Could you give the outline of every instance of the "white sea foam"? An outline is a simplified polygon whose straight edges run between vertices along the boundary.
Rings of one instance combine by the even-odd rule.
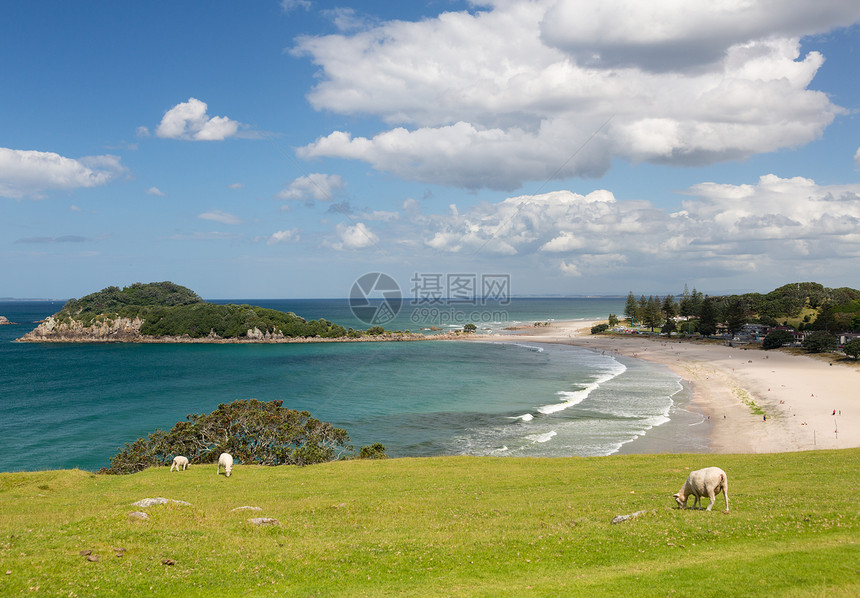
[[[567,388],[563,390],[544,388],[549,393],[533,407],[510,413],[498,425],[480,426],[470,431],[468,443],[462,447],[464,454],[480,454],[498,456],[595,456],[616,453],[625,444],[674,419],[674,396],[684,389],[678,378],[646,364],[635,362],[626,365],[619,359],[593,352],[588,353],[545,345],[545,351],[538,360],[546,358],[552,366],[566,368],[567,356],[571,356]],[[528,350],[532,345],[521,343],[521,347]]]
[[[579,404],[585,400],[588,396],[602,384],[611,380],[626,371],[627,367],[623,364],[613,359],[614,363],[612,367],[600,373],[595,380],[588,384],[582,389],[575,391],[560,391],[556,394],[564,399],[558,403],[543,406],[538,408],[538,411],[543,414],[550,414],[559,412]]]
[[[534,443],[544,443],[549,441],[558,434],[556,431],[550,431],[545,433],[526,436],[526,440],[530,440]]]
[[[510,343],[512,344],[519,347],[524,348],[528,350],[540,353],[544,352],[544,348],[542,347],[525,344],[519,343]]]

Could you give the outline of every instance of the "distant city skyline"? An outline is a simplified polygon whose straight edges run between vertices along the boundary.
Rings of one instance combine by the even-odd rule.
[[[3,6],[8,29],[0,41],[3,82],[0,115],[0,296],[61,299],[79,297],[111,285],[170,280],[209,298],[346,298],[355,280],[369,272],[385,272],[405,288],[416,273],[510,276],[512,296],[616,296],[676,293],[686,285],[708,294],[763,292],[797,280],[860,288],[860,136],[857,67],[860,50],[860,5],[837,0],[768,2],[688,4],[669,1],[512,0],[336,3],[312,0],[254,2],[55,3],[37,0]]]

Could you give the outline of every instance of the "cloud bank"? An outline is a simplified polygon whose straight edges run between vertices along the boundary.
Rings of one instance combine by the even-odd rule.
[[[126,172],[118,156],[110,155],[92,156],[76,159],[68,158],[52,152],[48,152],[0,148],[0,196],[15,199],[39,199],[45,197],[45,193],[52,190],[69,191],[74,189],[102,186]]]
[[[671,272],[674,279],[682,275],[713,276],[750,272],[762,275],[813,264],[830,269],[832,274],[851,275],[860,256],[860,185],[819,185],[807,177],[781,178],[769,173],[752,184],[732,185],[707,182],[688,188],[680,210],[668,211],[645,201],[619,201],[609,190],[597,190],[584,195],[567,190],[512,197],[496,203],[483,203],[461,213],[454,205],[446,213],[424,214],[410,201],[374,242],[385,253],[406,246],[436,254],[476,259],[506,256],[508,268],[525,263],[541,264],[548,272],[577,277],[638,277],[643,272]],[[352,237],[368,246],[367,237]],[[342,236],[347,227],[339,226],[337,232]]]
[[[371,115],[389,125],[372,136],[357,136],[346,130],[334,131],[298,149],[302,158],[334,157],[365,161],[376,169],[405,179],[475,189],[517,190],[525,181],[602,176],[614,159],[680,165],[702,165],[800,146],[816,139],[843,109],[809,86],[825,58],[817,52],[801,53],[801,37],[860,22],[860,4],[829,0],[813,5],[798,0],[711,1],[705,8],[678,0],[588,2],[584,0],[518,2],[495,0],[474,3],[484,10],[443,14],[417,22],[389,21],[351,33],[299,38],[291,51],[318,65],[320,80],[307,97],[314,108],[349,115]]]

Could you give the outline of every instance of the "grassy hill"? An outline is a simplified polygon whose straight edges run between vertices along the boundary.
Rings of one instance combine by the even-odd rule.
[[[704,596],[859,596],[860,588],[860,521],[856,499],[860,486],[860,449],[763,455],[645,455],[558,459],[477,458],[467,457],[335,462],[307,467],[236,466],[231,478],[214,475],[216,466],[194,466],[181,474],[157,467],[131,476],[101,476],[78,470],[0,474],[0,595],[93,596]],[[691,469],[717,464],[728,472],[731,513],[678,510],[671,499]],[[188,501],[191,506],[163,505],[140,509],[130,504],[148,496]],[[257,527],[246,520],[259,516],[279,519],[279,526]],[[641,510],[648,513],[615,526],[612,517]],[[128,518],[134,510],[148,511],[148,521]],[[99,560],[92,563],[79,553],[89,549]],[[261,511],[231,511],[240,506],[259,506]]]
[[[851,330],[860,328],[860,291],[849,287],[829,288],[815,282],[798,282],[784,285],[766,294],[752,293],[741,295],[732,295],[720,298],[722,305],[729,305],[738,300],[750,314],[760,318],[786,323],[799,329],[805,326],[813,329]]]

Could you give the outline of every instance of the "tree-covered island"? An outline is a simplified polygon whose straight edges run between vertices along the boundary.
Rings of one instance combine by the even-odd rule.
[[[171,282],[136,283],[124,288],[112,286],[78,299],[71,299],[61,309],[19,340],[29,342],[284,342],[308,340],[400,340],[425,337],[418,334],[388,332],[379,327],[372,327],[366,331],[347,328],[324,319],[308,320],[293,313],[244,304],[217,304],[206,302],[195,291]]]

